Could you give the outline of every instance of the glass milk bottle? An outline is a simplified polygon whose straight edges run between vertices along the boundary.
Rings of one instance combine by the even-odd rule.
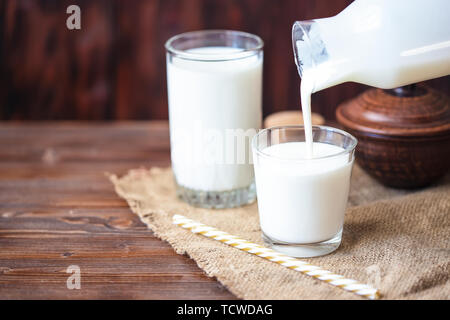
[[[263,42],[259,37],[243,32],[219,30],[211,30],[185,33],[172,38],[166,43],[167,57],[167,74],[172,167],[179,197],[192,205],[209,208],[224,208],[240,206],[253,202],[256,197],[253,168],[251,156],[250,141],[262,124],[262,88]]]
[[[356,0],[340,13],[333,17],[295,23],[293,27],[293,43],[296,63],[301,77],[311,79],[313,83],[312,93],[335,85],[349,81],[361,83],[380,88],[389,89],[450,74],[450,0]]]

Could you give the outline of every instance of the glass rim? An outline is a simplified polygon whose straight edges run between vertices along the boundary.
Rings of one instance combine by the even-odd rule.
[[[166,51],[180,58],[188,60],[210,62],[235,60],[249,57],[263,49],[264,43],[262,39],[257,35],[246,32],[233,30],[219,29],[211,29],[209,30],[201,30],[182,33],[174,36],[168,39],[165,44]],[[214,34],[220,34],[245,37],[256,41],[256,45],[250,48],[243,48],[237,52],[227,53],[227,58],[223,58],[223,54],[219,57],[214,57],[214,55],[208,55],[207,59],[204,54],[188,52],[185,50],[174,49],[173,43],[176,41],[186,37],[201,37],[207,35],[211,35]]]
[[[348,154],[354,151],[358,143],[358,141],[354,136],[347,132],[343,130],[336,128],[328,126],[313,125],[312,128],[320,131],[326,131],[331,132],[336,134],[340,134],[351,139],[352,143],[348,146],[342,151],[335,154],[319,157],[315,157],[311,159],[298,159],[286,158],[272,155],[266,153],[260,149],[257,145],[257,141],[260,135],[273,130],[288,129],[304,130],[304,125],[287,125],[285,126],[276,126],[264,129],[259,132],[253,137],[252,142],[252,149],[260,156],[273,159],[292,162],[307,162],[319,160],[329,159],[347,154]],[[304,142],[303,140],[298,142]]]

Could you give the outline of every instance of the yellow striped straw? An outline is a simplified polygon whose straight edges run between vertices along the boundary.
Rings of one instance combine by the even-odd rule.
[[[295,270],[312,277],[323,281],[327,283],[345,290],[351,292],[369,299],[378,299],[380,296],[378,290],[368,285],[359,283],[355,280],[344,278],[344,277],[297,259],[275,251],[269,248],[256,244],[203,224],[192,220],[180,215],[173,215],[173,223],[183,228],[187,229],[196,234],[200,234],[204,236],[221,242],[233,247],[255,255],[276,263],[293,270]]]

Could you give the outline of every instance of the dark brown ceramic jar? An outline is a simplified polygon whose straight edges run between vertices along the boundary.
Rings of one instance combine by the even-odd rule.
[[[357,162],[370,174],[384,184],[389,186],[403,188],[415,188],[429,185],[447,173],[450,167],[450,101],[446,95],[423,85],[413,85],[392,90],[370,89],[357,97],[340,105],[337,110],[336,114],[338,122],[359,141],[356,151]]]

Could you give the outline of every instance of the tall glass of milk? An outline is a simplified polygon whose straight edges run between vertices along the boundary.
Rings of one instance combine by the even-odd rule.
[[[192,205],[209,208],[226,208],[240,206],[253,202],[256,196],[251,148],[251,140],[262,124],[262,93],[263,41],[257,36],[239,31],[210,30],[185,33],[169,39],[166,44],[167,56],[167,76],[172,167],[179,197]]]
[[[349,192],[351,172],[354,160],[354,150],[358,142],[353,136],[341,130],[323,126],[313,126],[312,131],[314,148],[312,159],[308,154],[304,126],[287,126],[285,127],[275,127],[263,130],[254,137],[252,142],[260,224],[266,245],[288,255],[298,257],[312,257],[327,254],[337,249],[341,242],[345,211]]]

